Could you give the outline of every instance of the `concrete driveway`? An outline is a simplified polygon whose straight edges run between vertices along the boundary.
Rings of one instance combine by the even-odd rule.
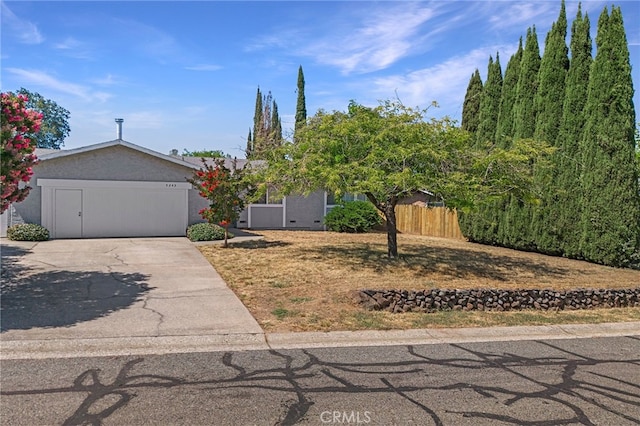
[[[249,312],[193,244],[185,238],[136,238],[121,239],[56,240],[34,243],[2,241],[2,259],[1,336],[3,356],[16,351],[31,352],[31,356],[52,354],[60,350],[72,355],[90,350],[94,352],[104,348],[106,353],[112,353],[115,347],[126,348],[127,353],[152,352],[174,352],[210,349],[224,343],[235,347],[266,348],[263,331]]]

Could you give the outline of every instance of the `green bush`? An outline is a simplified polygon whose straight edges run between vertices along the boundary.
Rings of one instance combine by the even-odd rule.
[[[218,225],[207,223],[200,223],[189,226],[187,230],[187,237],[192,241],[202,241],[223,240],[225,232],[224,228]],[[233,238],[233,234],[229,233],[229,238]]]
[[[18,224],[12,226],[7,229],[7,237],[9,240],[20,241],[44,241],[48,240],[50,236],[48,230],[40,225],[28,223]]]
[[[329,230],[339,232],[346,232],[355,233],[366,232],[375,226],[381,223],[382,219],[375,207],[370,203],[366,201],[353,201],[349,202],[345,202],[333,208],[325,217],[324,221]]]

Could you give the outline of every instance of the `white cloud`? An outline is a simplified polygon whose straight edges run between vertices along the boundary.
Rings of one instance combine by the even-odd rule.
[[[138,111],[128,114],[124,117],[128,127],[135,129],[158,129],[163,127],[168,121],[165,115],[162,111]]]
[[[419,4],[407,3],[398,6],[391,10],[387,8],[373,12],[362,20],[362,24],[344,28],[328,38],[312,43],[302,51],[304,55],[314,57],[318,62],[338,67],[343,74],[358,73],[365,73],[385,69],[401,58],[409,54],[422,38],[417,36],[421,27],[435,16],[435,10],[430,7],[424,7]]]
[[[6,4],[4,1],[1,4],[3,35],[4,37],[11,36],[15,37],[25,44],[39,44],[43,42],[44,38],[35,24],[29,21],[21,19],[13,13]]]
[[[78,59],[92,59],[92,53],[90,48],[88,44],[72,37],[68,37],[60,42],[53,44],[54,48],[63,52],[67,56]]]
[[[185,67],[186,70],[197,71],[216,71],[222,69],[223,67],[219,65],[211,64],[199,64],[201,65],[191,66]]]
[[[498,30],[516,28],[522,28],[522,31],[527,28],[538,23],[549,24],[557,18],[560,8],[558,2],[550,2],[537,1],[533,2],[502,2],[498,3],[501,7],[489,19],[491,26],[494,30]]]
[[[245,52],[253,52],[273,48],[286,48],[290,47],[293,41],[303,38],[303,33],[296,29],[286,28],[288,29],[270,30],[273,32],[266,34],[262,34],[243,47]]]
[[[449,115],[457,115],[460,111],[469,81],[476,68],[485,76],[490,54],[495,59],[496,51],[501,53],[501,65],[504,73],[506,61],[516,50],[517,45],[511,46],[489,46],[473,50],[465,55],[452,57],[441,63],[430,67],[414,71],[407,74],[372,79],[373,92],[382,99],[393,98],[397,95],[405,105],[427,107],[434,100],[440,105],[443,113]]]
[[[150,25],[130,19],[116,19],[115,22],[127,36],[131,38],[133,48],[145,54],[158,59],[162,64],[168,59],[174,60],[182,58],[184,53],[175,38],[162,30]]]
[[[91,79],[92,83],[99,85],[106,86],[112,86],[120,83],[119,79],[111,74],[107,74],[106,76],[100,78],[96,78],[92,80]]]
[[[60,42],[54,44],[54,48],[64,50],[70,50],[79,48],[82,44],[81,42],[72,37],[67,37],[66,39]]]
[[[12,73],[22,81],[25,86],[38,86],[74,96],[86,101],[93,101],[104,102],[112,96],[108,93],[96,91],[86,86],[60,80],[42,71],[34,70],[29,70],[17,68],[6,68],[5,71]]]

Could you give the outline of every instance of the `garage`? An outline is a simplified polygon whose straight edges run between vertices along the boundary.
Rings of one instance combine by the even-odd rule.
[[[41,225],[49,230],[51,238],[100,238],[185,236],[188,226],[203,221],[198,211],[207,206],[207,202],[187,180],[201,167],[200,159],[193,158],[191,163],[179,156],[167,155],[118,139],[93,145],[67,150],[35,149],[39,162],[33,169],[29,194],[23,202],[12,204],[14,211],[12,223],[32,223]]]
[[[38,179],[37,184],[42,190],[42,225],[49,229],[53,238],[143,237],[158,236],[183,236],[188,225],[188,190],[192,187],[189,183],[181,182],[108,181],[97,180]]]

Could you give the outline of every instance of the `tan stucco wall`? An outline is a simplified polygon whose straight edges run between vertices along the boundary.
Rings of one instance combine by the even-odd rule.
[[[41,161],[34,169],[34,173],[30,185],[32,189],[27,199],[20,203],[15,204],[16,211],[21,215],[25,222],[36,223],[41,223],[41,191],[37,184],[37,178],[62,179],[93,180],[176,182],[185,182],[187,177],[191,176],[193,169],[170,162],[124,146],[117,145],[87,152]],[[206,201],[194,190],[189,190],[189,224],[203,221],[197,212],[202,208],[206,206]]]

